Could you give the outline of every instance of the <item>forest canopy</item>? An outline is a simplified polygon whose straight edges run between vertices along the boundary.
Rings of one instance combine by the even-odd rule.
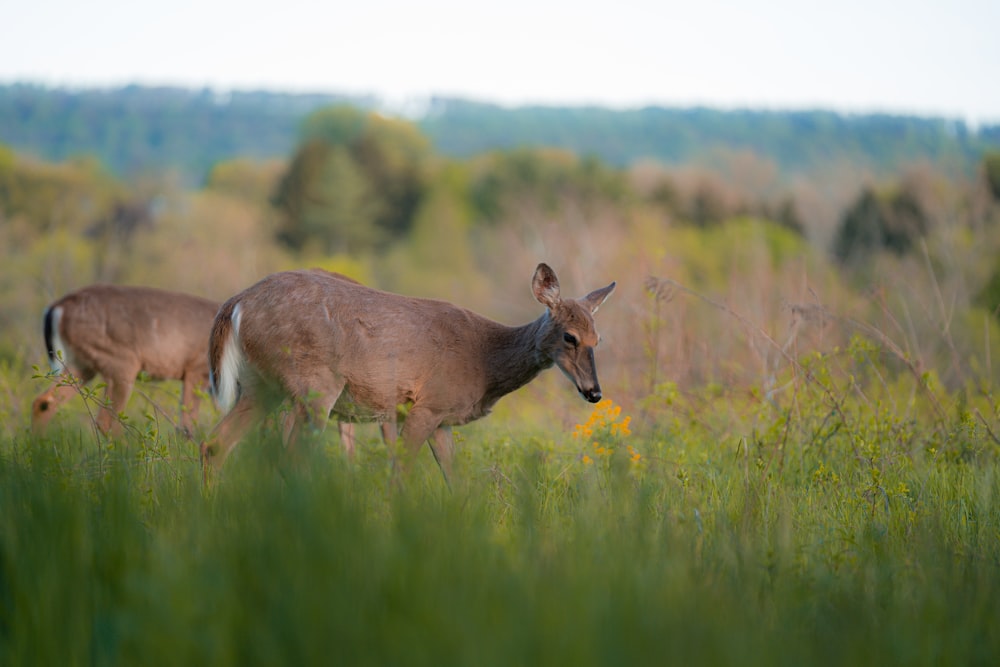
[[[1000,125],[971,128],[963,120],[879,114],[846,115],[823,110],[801,111],[720,110],[701,108],[648,108],[631,110],[545,107],[508,108],[461,99],[435,98],[421,112],[408,115],[440,155],[463,159],[489,151],[530,146],[554,147],[597,158],[613,166],[626,167],[641,159],[653,159],[666,164],[710,163],[720,149],[752,152],[773,161],[781,174],[816,172],[834,164],[850,164],[885,175],[916,159],[927,159],[952,171],[973,172],[984,149],[1000,147]],[[271,158],[288,156],[298,144],[303,118],[322,108],[345,104],[391,116],[400,115],[380,107],[376,98],[329,94],[294,94],[260,91],[217,92],[209,89],[156,88],[133,86],[115,89],[65,89],[16,84],[0,86],[0,143],[47,160],[58,161],[83,154],[95,156],[114,173],[124,176],[151,171],[175,171],[189,184],[201,183],[215,162],[236,158]]]

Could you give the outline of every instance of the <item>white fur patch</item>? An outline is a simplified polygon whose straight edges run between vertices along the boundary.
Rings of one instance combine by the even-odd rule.
[[[55,373],[65,373],[72,364],[71,354],[60,334],[60,324],[63,312],[62,306],[57,306],[52,309],[50,322],[51,326],[51,354],[49,358],[51,370]]]
[[[234,307],[231,319],[231,328],[228,340],[224,342],[223,349],[217,375],[213,384],[215,388],[215,401],[221,410],[228,411],[235,405],[240,393],[240,377],[245,365],[245,358],[239,339],[239,333],[241,310],[241,303]]]

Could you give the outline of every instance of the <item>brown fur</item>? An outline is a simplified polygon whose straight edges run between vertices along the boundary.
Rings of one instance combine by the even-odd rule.
[[[98,427],[106,434],[117,422],[114,418],[125,408],[139,371],[145,371],[154,379],[174,379],[183,381],[181,425],[190,434],[198,407],[197,389],[207,386],[208,368],[207,349],[209,334],[219,304],[196,296],[146,287],[132,287],[98,284],[73,292],[56,301],[47,309],[45,318],[46,346],[54,367],[63,370],[76,379],[60,378],[34,400],[32,410],[32,426],[37,431],[44,430],[59,406],[75,394],[79,389],[66,382],[85,384],[99,374],[104,378],[110,407],[101,410],[97,418]],[[57,358],[53,346],[57,336],[66,347],[65,358]],[[54,330],[54,314],[62,313],[58,320],[58,330]]]
[[[230,344],[239,358],[238,378],[229,378],[233,392],[231,409],[202,446],[204,465],[218,467],[248,429],[287,397],[294,401],[298,414],[287,435],[290,441],[304,423],[321,429],[332,412],[342,419],[379,421],[391,445],[400,406],[406,406],[401,433],[409,463],[424,442],[433,436],[430,446],[447,480],[450,473],[452,442],[450,428],[485,416],[500,398],[527,383],[543,370],[557,364],[586,399],[596,403],[601,397],[592,350],[599,342],[592,315],[615,288],[614,282],[578,300],[560,298],[558,278],[546,264],[539,264],[532,281],[533,294],[548,309],[539,319],[519,327],[506,326],[444,301],[406,297],[366,287],[334,274],[317,271],[295,271],[273,274],[229,300],[220,310],[211,339],[213,377],[232,370],[219,366]],[[238,305],[239,324],[234,337],[232,318]]]

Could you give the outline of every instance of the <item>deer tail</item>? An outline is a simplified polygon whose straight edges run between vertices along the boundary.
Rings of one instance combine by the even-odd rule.
[[[239,300],[231,299],[222,305],[215,319],[209,341],[209,364],[211,393],[220,409],[227,411],[234,406],[241,393],[240,377],[245,361],[239,337],[241,311]]]
[[[67,348],[59,332],[63,309],[62,305],[52,305],[45,309],[43,320],[43,329],[47,354],[52,371],[58,373],[63,372],[66,368],[69,361]]]

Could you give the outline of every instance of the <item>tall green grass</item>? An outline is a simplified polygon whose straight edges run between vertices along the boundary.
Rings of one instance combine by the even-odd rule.
[[[135,430],[111,443],[97,443],[92,433],[67,430],[40,439],[19,434],[0,443],[0,664],[217,664],[464,664],[994,665],[1000,653],[1000,473],[990,435],[974,426],[937,436],[928,430],[902,442],[889,414],[859,411],[838,429],[815,425],[805,408],[791,423],[779,412],[747,433],[727,432],[716,419],[733,407],[722,398],[699,397],[699,419],[679,407],[682,398],[660,397],[676,418],[632,420],[605,403],[575,429],[517,430],[486,420],[463,430],[456,487],[449,493],[427,451],[401,489],[392,485],[384,446],[370,440],[353,462],[323,439],[291,455],[266,431],[240,446],[217,485],[204,489],[193,444],[171,434]],[[881,436],[863,443],[865,418]]]

